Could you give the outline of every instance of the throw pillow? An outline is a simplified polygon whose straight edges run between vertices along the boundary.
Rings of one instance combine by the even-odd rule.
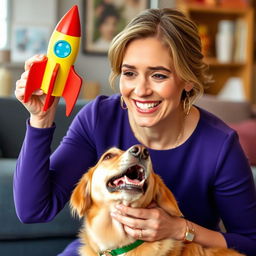
[[[248,119],[250,120],[241,121],[243,122],[229,124],[230,127],[237,131],[241,145],[244,151],[248,158],[251,165],[256,165],[256,120],[254,119]]]

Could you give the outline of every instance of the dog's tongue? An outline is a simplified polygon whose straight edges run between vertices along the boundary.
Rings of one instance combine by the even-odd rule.
[[[123,177],[116,179],[113,183],[115,184],[113,185],[120,186],[124,184],[133,184],[137,185],[141,182],[139,180],[135,179],[131,179],[126,176],[123,176]]]

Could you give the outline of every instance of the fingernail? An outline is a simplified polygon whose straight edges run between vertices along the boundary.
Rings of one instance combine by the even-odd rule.
[[[115,208],[119,210],[123,210],[121,209],[123,208],[121,204],[117,204],[116,206],[115,204]]]
[[[113,211],[111,212],[110,213],[110,214],[112,217],[116,217],[117,216],[117,212]]]
[[[39,89],[40,90],[37,90],[33,93],[37,95],[42,95],[44,92],[43,91]]]

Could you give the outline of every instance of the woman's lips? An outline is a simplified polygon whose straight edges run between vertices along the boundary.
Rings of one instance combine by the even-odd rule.
[[[155,112],[158,108],[159,104],[160,106],[161,101],[141,101],[133,100],[134,103],[138,112],[143,113],[151,113]]]

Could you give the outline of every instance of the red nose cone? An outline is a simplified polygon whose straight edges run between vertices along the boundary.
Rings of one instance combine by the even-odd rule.
[[[67,35],[79,37],[81,36],[81,32],[79,14],[77,5],[75,5],[65,14],[57,25],[56,28],[57,31]]]

